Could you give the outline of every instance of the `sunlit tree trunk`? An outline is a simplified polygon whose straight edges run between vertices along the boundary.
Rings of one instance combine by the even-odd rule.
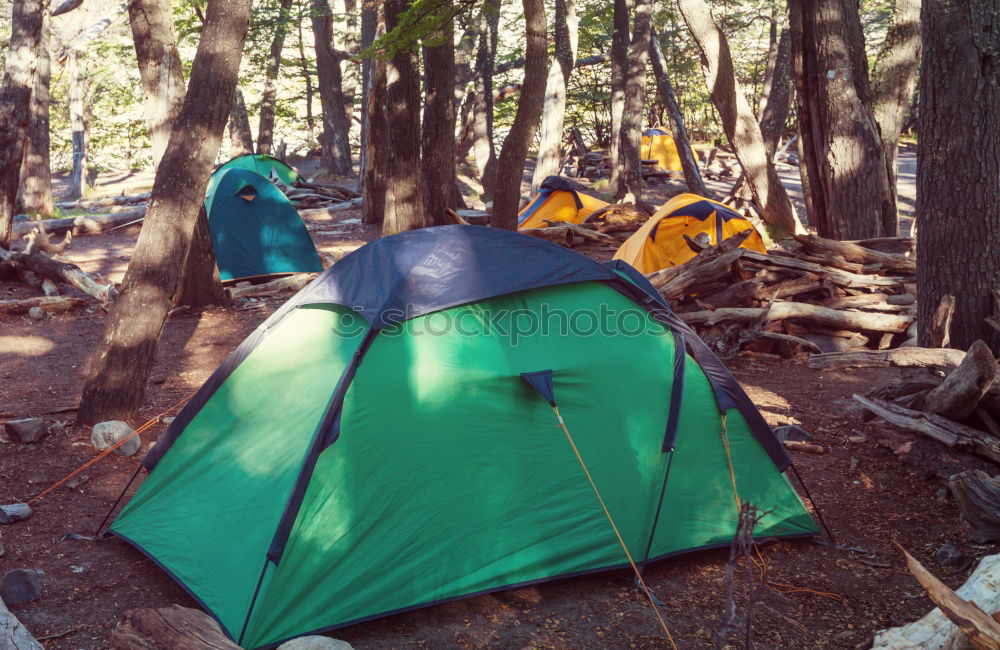
[[[86,111],[87,82],[83,67],[81,51],[72,48],[67,54],[68,99],[71,131],[72,153],[72,169],[68,199],[78,199],[84,195],[87,182],[88,162],[87,146],[88,134]]]
[[[965,351],[976,339],[984,339],[996,355],[1000,350],[1000,333],[984,320],[996,316],[992,291],[1000,290],[1000,83],[1000,33],[996,3],[973,0],[925,0],[921,17],[923,48],[919,94],[920,98],[916,212],[919,223],[917,235],[917,271],[919,339],[926,344],[933,315],[943,295],[954,295],[956,304],[951,330],[951,346]]]
[[[13,4],[11,36],[6,56],[3,84],[0,88],[0,170],[0,246],[8,247],[11,237],[13,217],[31,105],[31,100],[35,77],[36,56],[39,49],[46,6],[45,0],[21,0]]]
[[[265,72],[265,84],[261,99],[258,131],[257,152],[263,154],[272,154],[277,96],[277,82],[279,78],[282,51],[289,21],[292,0],[279,0],[279,13],[275,27],[275,31],[270,46],[267,66]]]
[[[356,0],[337,0],[337,6],[342,15],[342,29],[345,52],[339,57],[341,69],[342,89],[344,100],[344,111],[348,126],[348,137],[353,126],[355,107],[355,97],[361,91],[360,66],[347,56],[354,53],[358,50],[359,37],[359,25],[357,4]]]
[[[480,179],[486,197],[493,196],[496,179],[496,155],[493,137],[493,77],[498,37],[499,13],[501,0],[485,0],[484,7],[479,19],[479,43],[475,62],[473,114],[473,137],[472,146]]]
[[[698,48],[702,67],[713,104],[721,117],[724,129],[749,184],[753,198],[765,223],[782,232],[803,232],[802,227],[785,189],[768,157],[759,126],[742,88],[735,78],[732,59],[728,42],[716,23],[705,0],[677,0],[678,7]]]
[[[313,97],[315,92],[312,72],[305,51],[305,46],[303,24],[305,12],[303,12],[297,21],[297,42],[299,57],[299,67],[305,88],[304,95],[307,126],[309,130],[309,146],[311,147],[317,142],[316,133],[316,127],[313,106]]]
[[[498,170],[491,225],[515,231],[521,192],[521,183],[528,150],[542,112],[545,93],[547,63],[546,58],[547,41],[545,11],[542,0],[522,0],[526,28],[525,51],[525,73],[514,121],[502,147],[497,163]]]
[[[453,19],[449,19],[439,33],[434,35],[434,45],[423,47],[425,83],[422,135],[422,153],[421,158],[423,199],[428,221],[432,224],[451,223],[445,211],[453,206],[456,179],[455,170],[455,50],[453,40]],[[451,2],[446,0],[440,4],[440,11],[447,12],[451,10]]]
[[[166,148],[173,122],[179,111],[185,95],[182,67],[174,33],[171,4],[169,0],[128,0],[127,7],[144,97],[144,110],[148,134],[151,141],[154,167],[158,164]]]
[[[860,239],[896,235],[896,202],[890,188],[880,134],[874,118],[858,4],[852,0],[802,0],[789,5],[792,46],[795,63],[800,129],[810,180],[813,212],[808,217],[821,236],[836,239]]]
[[[242,91],[237,87],[234,93],[233,102],[228,124],[231,154],[233,157],[253,153],[254,147],[252,132]]]
[[[647,62],[652,28],[652,0],[635,0],[633,11],[633,28],[628,57],[628,63],[626,75],[624,110],[621,121],[621,130],[617,165],[613,163],[612,185],[615,189],[614,202],[637,202],[641,196],[642,186],[640,145],[645,108],[646,91],[645,87]]]
[[[312,0],[312,25],[315,43],[319,87],[323,116],[323,128],[321,134],[321,158],[323,167],[332,174],[346,176],[352,172],[352,164],[349,140],[350,125],[344,110],[345,104],[342,86],[340,64],[333,47],[333,36],[332,21],[329,0]]]
[[[412,48],[398,48],[386,62],[386,88],[387,150],[385,200],[383,234],[387,235],[431,225],[424,210],[421,182],[421,162],[420,81],[418,53]],[[396,27],[401,16],[410,5],[410,0],[387,0],[385,4],[386,30],[390,31]]]
[[[549,175],[559,175],[562,150],[568,84],[575,63],[578,41],[578,27],[579,21],[576,14],[575,0],[556,0],[554,25],[555,41],[555,57],[550,64],[546,86],[538,154],[532,181],[532,193]]]
[[[104,333],[91,358],[77,416],[78,424],[91,424],[112,418],[128,420],[140,408],[162,328],[201,212],[206,185],[218,152],[237,84],[239,65],[249,20],[251,0],[208,0],[206,19],[193,65],[187,94],[156,175],[149,208],[119,294],[105,322]]]
[[[21,171],[20,203],[24,211],[30,214],[49,216],[53,211],[53,205],[50,162],[50,127],[49,114],[51,98],[50,93],[50,19],[47,10],[44,15],[35,71],[30,113],[25,143],[25,151]]]

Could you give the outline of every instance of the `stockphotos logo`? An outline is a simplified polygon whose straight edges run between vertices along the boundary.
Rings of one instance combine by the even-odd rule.
[[[523,339],[539,336],[546,337],[591,337],[634,337],[649,333],[662,333],[665,327],[641,308],[618,309],[602,304],[594,308],[566,309],[543,303],[536,308],[499,309],[477,304],[416,316],[419,312],[411,305],[405,309],[387,310],[381,313],[381,321],[393,324],[382,329],[379,336],[487,336],[505,339],[514,347]],[[363,315],[364,308],[356,306],[353,311],[343,315],[334,327],[335,333],[347,337],[360,336],[369,326]]]

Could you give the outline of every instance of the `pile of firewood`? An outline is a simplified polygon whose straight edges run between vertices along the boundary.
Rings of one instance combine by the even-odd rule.
[[[776,249],[765,254],[739,247],[751,233],[746,230],[713,247],[702,239],[684,238],[697,255],[684,264],[649,274],[649,279],[685,321],[724,359],[742,352],[790,357],[801,351],[830,352],[859,349],[885,350],[916,343],[915,259],[912,238],[890,238],[853,242],[832,241],[812,235],[795,236],[795,250]]]
[[[279,188],[297,209],[316,209],[347,205],[352,205],[352,201],[360,197],[358,193],[350,189],[340,186],[315,183],[306,181],[300,177],[291,187],[278,180],[274,180],[275,185]]]

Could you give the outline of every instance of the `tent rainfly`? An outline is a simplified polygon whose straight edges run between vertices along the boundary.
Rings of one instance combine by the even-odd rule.
[[[577,191],[569,181],[559,176],[549,176],[543,181],[534,197],[521,211],[518,216],[518,229],[548,227],[547,221],[554,221],[580,224],[592,213],[610,204]]]
[[[762,237],[750,221],[724,204],[690,193],[685,193],[673,197],[621,245],[613,258],[623,260],[643,273],[651,273],[661,269],[682,264],[696,255],[684,240],[684,235],[694,237],[700,233],[706,233],[714,246],[732,235],[748,230],[753,231],[741,246],[762,253],[767,253]]]
[[[286,185],[291,186],[299,179],[300,175],[298,171],[280,159],[264,154],[246,154],[233,158],[218,166],[213,173],[213,177],[228,169],[237,168],[251,171],[272,181],[278,180]]]
[[[761,538],[815,535],[817,527],[783,473],[790,458],[742,389],[704,343],[669,309],[641,274],[622,262],[600,264],[558,245],[505,230],[448,224],[377,239],[342,259],[280,308],[246,339],[196,393],[142,461],[149,475],[110,528],[168,570],[244,649],[269,648],[289,638],[485,592],[629,564],[553,412],[557,407],[632,556],[640,563],[695,549],[730,545],[738,521],[734,492],[767,513],[753,533]]]
[[[308,232],[298,213],[282,192],[269,180],[249,170],[235,167],[216,171],[205,204],[210,232],[220,277],[223,281],[297,272],[317,272],[322,270],[322,264]]]

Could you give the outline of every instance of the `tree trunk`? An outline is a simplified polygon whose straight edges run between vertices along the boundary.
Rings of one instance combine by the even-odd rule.
[[[898,196],[897,183],[897,163],[898,141],[903,128],[905,116],[914,94],[921,50],[920,17],[920,0],[896,0],[892,24],[886,33],[886,38],[874,64],[871,75],[871,87],[874,98],[873,114],[880,131],[891,195],[895,201]],[[885,222],[884,229],[888,233],[894,224]]]
[[[179,260],[186,258],[196,228],[207,182],[220,146],[237,83],[239,65],[250,16],[251,0],[209,0],[202,34],[192,68],[188,91],[155,179],[147,215],[118,297],[105,322],[104,334],[91,359],[77,417],[79,424],[90,424],[109,419],[129,419],[140,407],[161,331],[182,270]]]
[[[776,46],[773,67],[769,61],[770,74],[762,93],[759,123],[767,154],[768,160],[772,161],[785,126],[790,108],[791,73],[791,34],[787,29],[782,31]]]
[[[642,121],[644,117],[646,92],[645,88],[646,70],[652,26],[651,20],[652,0],[634,0],[633,21],[633,30],[628,59],[625,89],[625,104],[621,122],[621,132],[619,140],[619,152],[617,164],[613,164],[612,185],[615,189],[614,202],[619,203],[624,201],[636,203],[640,200],[642,188],[641,161],[641,150]]]
[[[421,187],[420,82],[418,56],[414,49],[400,48],[386,61],[386,88],[387,150],[385,200],[383,235],[393,234],[430,225],[424,210]],[[411,0],[386,0],[385,4],[386,30],[390,33],[397,25],[400,17],[411,6]]]
[[[709,191],[705,185],[687,134],[682,113],[666,70],[666,62],[657,35],[653,31],[650,41],[650,58],[661,102],[665,105],[671,122],[673,138],[679,154],[686,184],[690,192],[703,196],[709,196]]]
[[[169,140],[172,125],[184,100],[184,83],[182,67],[173,28],[171,4],[169,0],[128,0],[127,6],[144,97],[144,109],[148,134],[151,140],[154,168],[159,164]]]
[[[475,63],[474,96],[472,107],[473,119],[473,139],[472,144],[480,180],[484,190],[484,198],[493,197],[496,181],[496,153],[493,138],[493,78],[498,38],[499,14],[501,0],[486,0],[479,19],[479,44]]]
[[[273,146],[273,136],[277,98],[277,81],[279,77],[281,57],[289,19],[292,0],[279,0],[279,12],[273,38],[270,45],[268,60],[265,72],[265,84],[261,99],[257,144],[257,154],[271,154]]]
[[[799,124],[808,171],[814,212],[808,216],[821,236],[836,239],[856,239],[896,235],[896,204],[890,190],[880,135],[873,113],[858,5],[851,0],[803,0],[789,5],[793,52],[800,109]]]
[[[576,14],[575,0],[556,0],[554,28],[555,36],[555,57],[549,67],[544,103],[546,107],[542,117],[540,140],[536,162],[530,191],[534,192],[547,176],[560,174],[565,112],[569,79],[575,64],[578,41],[578,27],[579,21]]]
[[[231,153],[232,157],[253,153],[254,147],[252,132],[242,91],[237,87],[234,92],[233,102],[228,124]]]
[[[345,103],[343,93],[340,65],[333,47],[332,17],[328,0],[312,0],[312,25],[316,51],[317,71],[323,116],[323,127],[321,135],[321,158],[323,167],[332,174],[346,176],[352,172],[352,165],[349,138],[350,125],[344,110]]]
[[[386,64],[384,58],[365,58],[363,72],[364,93],[363,136],[361,181],[362,207],[362,220],[366,225],[381,224],[384,218],[387,156],[385,95],[386,91]],[[364,50],[385,33],[384,3],[378,0],[364,0],[362,11],[362,33],[361,46]]]
[[[72,169],[70,187],[66,198],[73,200],[83,197],[87,183],[87,122],[85,113],[86,97],[86,79],[83,69],[80,50],[71,49],[67,54],[68,99],[71,129],[72,155]]]
[[[226,307],[230,306],[231,302],[221,282],[208,223],[206,210],[203,205],[199,213],[192,240],[185,259],[178,286],[172,301],[173,306],[185,306],[193,308],[200,308],[212,305]]]
[[[0,88],[0,134],[0,246],[8,246],[11,236],[13,218],[31,106],[32,91],[35,79],[35,62],[41,39],[46,4],[45,0],[22,0],[13,4],[11,37],[7,52],[3,84]]]
[[[545,12],[542,0],[522,0],[526,27],[525,73],[514,121],[501,149],[497,165],[498,171],[491,225],[516,231],[524,165],[529,147],[540,118],[544,102],[547,64],[546,57],[547,41]]]
[[[50,84],[50,20],[47,10],[44,16],[36,63],[30,113],[25,142],[25,151],[21,171],[21,195],[20,202],[24,212],[49,217],[53,212],[53,202],[51,186],[49,116],[51,98],[49,90]]]
[[[718,27],[705,0],[677,0],[680,11],[699,50],[703,70],[713,103],[721,116],[724,129],[748,182],[755,202],[764,221],[778,231],[796,233],[804,231],[793,206],[767,154],[760,129],[742,89],[734,75],[732,58],[725,35]]]
[[[344,112],[348,127],[348,139],[353,122],[355,96],[360,88],[360,70],[356,63],[345,56],[339,54],[338,58],[341,67],[342,89],[344,100]],[[338,9],[343,20],[342,30],[345,51],[350,53],[358,51],[358,21],[356,0],[338,0]]]
[[[997,28],[995,5],[974,0],[927,0],[922,11],[923,54],[920,78],[919,136],[916,210],[920,225],[917,235],[919,340],[926,341],[934,311],[944,295],[955,295],[956,303],[951,331],[952,346],[966,350],[976,339],[983,339],[996,354],[1000,349],[1000,333],[983,320],[993,315],[992,290],[1000,288],[1000,246],[993,244],[1000,212],[1000,105],[1000,86],[996,83],[1000,62],[1000,32]]]
[[[303,25],[305,13],[310,9],[305,5],[296,22],[297,28],[297,41],[299,56],[299,65],[305,88],[305,102],[306,120],[309,131],[309,146],[310,148],[316,143],[316,128],[313,107],[313,101],[314,89],[312,73],[309,64],[305,51],[305,47]]]
[[[628,62],[628,48],[630,40],[629,25],[629,7],[628,0],[614,0],[613,7],[610,73],[610,112],[611,116],[609,154],[612,165],[616,167],[619,163],[619,154],[622,119],[625,107],[625,91]]]
[[[434,46],[424,46],[425,98],[424,102],[422,136],[422,177],[421,181],[425,211],[429,223],[437,225],[452,223],[445,210],[454,208],[453,199],[456,181],[455,166],[455,51],[453,41],[453,18],[449,18],[436,35]],[[438,5],[441,12],[451,12],[451,0],[445,0]]]

